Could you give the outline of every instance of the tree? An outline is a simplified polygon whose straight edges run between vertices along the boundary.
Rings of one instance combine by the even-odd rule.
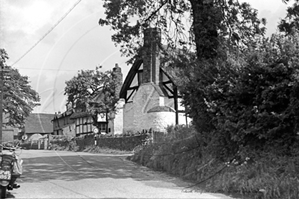
[[[83,70],[79,71],[77,75],[70,80],[66,82],[65,93],[63,94],[67,95],[67,103],[74,109],[78,111],[85,112],[89,112],[93,118],[96,124],[98,113],[108,112],[113,113],[116,111],[116,105],[118,101],[119,97],[116,93],[118,83],[115,79],[114,72],[110,71],[102,72],[100,70],[101,67],[96,67],[96,70]]]
[[[197,70],[199,62],[192,56],[188,57],[195,62],[188,62],[180,56],[174,61],[174,65],[185,66],[184,68],[179,68],[176,81],[183,94],[184,103],[196,126],[199,132],[202,136],[203,145],[209,146],[210,152],[214,152],[218,157],[225,158],[231,157],[239,151],[240,153],[258,150],[272,151],[272,153],[284,155],[291,155],[295,149],[297,149],[299,126],[298,124],[299,120],[299,60],[298,29],[292,34],[285,35],[279,34],[273,34],[271,38],[265,38],[261,41],[257,41],[255,46],[244,49],[242,54],[237,51],[229,51],[226,60],[215,58],[215,64],[201,61],[201,70]],[[186,58],[186,53],[183,53],[182,57]]]
[[[112,39],[116,44],[120,44],[121,50],[124,55],[131,56],[138,53],[142,43],[140,39],[143,36],[142,31],[146,28],[153,26],[160,28],[163,34],[165,41],[169,48],[187,48],[196,51],[198,59],[213,59],[218,53],[220,45],[224,42],[223,39],[237,45],[245,45],[258,35],[264,34],[265,28],[260,25],[265,23],[265,19],[261,21],[257,19],[257,11],[251,8],[249,4],[244,3],[240,4],[234,0],[222,1],[208,0],[163,0],[159,1],[147,0],[104,0],[106,18],[98,20],[100,25],[109,25],[116,33],[112,35]]]
[[[279,31],[283,32],[287,34],[292,34],[295,30],[299,30],[299,0],[295,0],[295,2],[291,8],[290,6],[287,10],[287,15],[284,20],[283,18],[280,22],[278,26],[279,30]]]
[[[5,125],[9,126],[20,127],[24,125],[25,118],[29,115],[40,100],[39,96],[37,92],[31,88],[29,80],[27,76],[22,76],[18,70],[6,65],[6,60],[8,59],[8,55],[4,49],[0,49],[1,57],[1,62],[3,63],[5,71],[4,76],[5,76],[3,90],[3,111],[8,117],[8,121]]]
[[[183,1],[171,0],[154,1],[148,0],[143,1],[123,0],[111,1],[105,0],[106,18],[99,21],[100,25],[109,25],[116,33],[112,36],[112,40],[121,45],[121,51],[127,55],[138,54],[141,44],[136,38],[142,36],[143,29],[152,26],[160,28],[164,36],[164,40],[168,47],[182,49],[168,56],[168,63],[177,70],[176,82],[183,97],[183,102],[201,137],[201,145],[211,153],[224,160],[230,159],[239,152],[243,151],[248,148],[253,149],[265,147],[274,149],[284,143],[295,144],[295,135],[297,131],[297,116],[298,109],[295,103],[299,100],[297,95],[298,69],[298,64],[297,60],[298,50],[296,38],[298,28],[291,37],[275,36],[270,40],[264,36],[266,20],[257,18],[257,11],[251,8],[249,4],[244,3],[240,4],[234,0],[223,1],[205,0],[187,0]],[[284,144],[284,153],[289,153],[289,146]],[[187,26],[183,21],[187,17]],[[292,107],[296,108],[291,112]]]

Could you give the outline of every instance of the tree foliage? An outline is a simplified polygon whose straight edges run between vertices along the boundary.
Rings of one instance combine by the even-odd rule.
[[[108,25],[116,32],[112,36],[112,40],[121,47],[121,51],[124,55],[131,56],[138,52],[142,44],[143,29],[150,27],[156,27],[161,29],[165,44],[170,48],[186,48],[191,50],[195,50],[198,57],[211,58],[218,54],[218,46],[223,43],[225,37],[227,42],[230,42],[240,46],[249,45],[249,41],[253,39],[258,35],[264,34],[265,30],[263,26],[265,23],[265,19],[259,20],[257,17],[257,11],[251,7],[246,3],[240,4],[235,0],[231,0],[227,1],[223,0],[219,1],[209,0],[184,0],[180,1],[174,0],[164,0],[160,1],[146,0],[105,0],[104,3],[106,18],[98,20],[100,25]]]
[[[128,56],[138,52],[142,43],[135,39],[141,37],[143,29],[153,26],[161,29],[164,41],[171,48],[181,49],[168,54],[164,58],[177,74],[176,82],[182,92],[183,102],[197,129],[201,136],[201,146],[206,147],[218,157],[224,160],[248,150],[264,149],[287,154],[291,153],[297,144],[298,130],[298,55],[298,12],[298,0],[288,11],[287,17],[279,25],[280,31],[285,31],[286,35],[275,34],[270,38],[264,38],[266,19],[258,20],[257,11],[245,2],[241,4],[234,0],[221,1],[207,0],[191,0],[179,1],[175,0],[155,1],[148,0],[144,1],[119,0],[115,1],[105,0],[106,18],[99,21],[100,25],[109,25],[116,33],[112,36],[112,40],[121,46],[121,51]],[[281,149],[276,151],[276,147]]]
[[[8,59],[8,55],[4,49],[0,49],[1,53],[1,62],[3,63],[5,72],[4,73],[3,99],[3,111],[8,117],[8,121],[5,125],[17,127],[23,127],[25,118],[30,114],[35,106],[37,106],[37,101],[38,103],[40,99],[37,92],[31,88],[29,80],[27,76],[22,76],[17,69],[11,67],[6,65],[6,60]]]
[[[67,95],[67,103],[70,107],[79,111],[85,112],[89,112],[94,116],[98,113],[109,111],[110,112],[114,112],[116,108],[116,104],[119,98],[120,97],[116,94],[117,82],[115,81],[114,74],[112,71],[101,72],[100,69],[102,67],[96,67],[96,70],[83,70],[79,71],[77,75],[70,80],[66,82],[65,93],[63,94]]]
[[[288,7],[287,12],[286,18],[281,20],[278,27],[280,31],[285,33],[287,34],[291,34],[296,31],[294,30],[299,30],[299,0],[295,0],[294,5],[293,3],[292,7]]]
[[[261,42],[257,42],[255,48],[249,48],[241,54],[236,51],[231,51],[225,60],[219,57],[214,63],[202,61],[186,62],[187,59],[193,60],[193,56],[189,56],[186,60],[186,54],[177,57],[174,61],[175,68],[178,65],[182,67],[188,63],[187,66],[177,70],[178,72],[176,81],[183,95],[184,104],[187,108],[188,112],[202,137],[203,146],[211,146],[210,150],[215,152],[218,157],[231,157],[239,151],[248,150],[270,150],[275,153],[287,155],[292,153],[297,148],[299,127],[298,123],[299,105],[299,79],[298,75],[299,59],[298,34],[286,36],[275,34],[270,38],[265,38]]]

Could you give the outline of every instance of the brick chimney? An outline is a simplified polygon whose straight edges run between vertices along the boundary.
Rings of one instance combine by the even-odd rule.
[[[121,88],[123,83],[123,75],[121,69],[116,62],[114,69],[113,67],[113,77],[115,81],[116,85],[116,94],[119,98]]]
[[[159,49],[159,47],[161,40],[161,33],[160,29],[156,28],[149,28],[145,30],[144,31],[144,39],[143,60],[143,75],[142,82],[145,83],[154,82],[152,83],[158,84],[159,82],[160,60]]]

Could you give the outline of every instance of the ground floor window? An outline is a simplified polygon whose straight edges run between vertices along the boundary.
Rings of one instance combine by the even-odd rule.
[[[99,126],[99,131],[102,132],[107,132],[107,123],[106,122],[103,122],[99,123],[99,124],[98,128]]]

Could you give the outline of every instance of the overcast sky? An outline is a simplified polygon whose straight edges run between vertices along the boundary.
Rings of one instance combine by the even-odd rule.
[[[1,29],[0,42],[0,48],[4,48],[7,52],[9,56],[8,64],[18,69],[21,74],[29,77],[32,88],[40,94],[41,98],[41,106],[37,107],[33,112],[46,113],[52,113],[60,111],[65,111],[65,97],[63,94],[65,85],[65,81],[69,80],[76,75],[79,70],[95,69],[96,66],[103,65],[103,71],[112,69],[117,62],[121,68],[124,75],[124,79],[130,67],[125,64],[127,58],[121,56],[118,49],[111,41],[111,32],[109,27],[102,27],[97,24],[100,17],[104,17],[104,10],[102,7],[102,0],[82,0],[57,26],[28,53],[21,60],[20,58],[46,34],[79,0],[0,0],[0,25]],[[280,0],[243,0],[249,3],[258,10],[259,16],[267,19],[267,36],[275,32],[278,21],[286,15],[286,5]]]

